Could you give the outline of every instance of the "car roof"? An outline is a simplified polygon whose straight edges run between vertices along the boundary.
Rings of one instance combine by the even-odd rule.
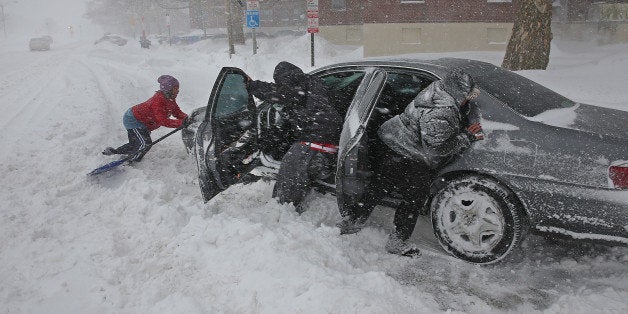
[[[515,73],[487,62],[460,58],[441,58],[432,60],[410,59],[384,59],[380,60],[370,59],[359,61],[339,63],[326,66],[312,72],[313,75],[325,71],[332,71],[346,67],[381,67],[415,69],[429,72],[441,79],[448,72],[455,68],[460,68],[472,76],[475,82],[479,87],[524,116],[531,117],[551,109],[558,109],[574,106],[574,102],[542,85]]]
[[[457,58],[421,59],[400,58],[395,59],[369,59],[365,60],[339,63],[327,65],[311,72],[314,73],[347,67],[368,67],[372,66],[385,67],[408,68],[424,70],[435,74],[439,77],[443,76],[449,71],[454,68],[458,68],[470,70],[472,69],[484,71],[498,68],[494,65],[489,63],[476,60]]]

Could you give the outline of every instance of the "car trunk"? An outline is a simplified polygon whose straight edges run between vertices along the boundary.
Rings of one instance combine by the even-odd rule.
[[[577,129],[598,134],[605,135],[628,140],[628,116],[628,112],[609,108],[600,107],[584,104],[579,104],[579,107],[575,111],[577,115],[573,125],[570,127]]]

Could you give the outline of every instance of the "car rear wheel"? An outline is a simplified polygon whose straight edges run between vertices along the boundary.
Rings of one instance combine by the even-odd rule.
[[[442,247],[451,254],[468,262],[480,264],[488,264],[500,261],[519,245],[528,227],[519,201],[513,193],[495,180],[480,176],[470,175],[451,180],[441,189],[434,196],[431,203],[431,216],[434,232]]]

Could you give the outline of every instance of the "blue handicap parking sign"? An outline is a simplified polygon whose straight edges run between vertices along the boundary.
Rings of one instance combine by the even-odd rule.
[[[247,10],[246,13],[246,24],[248,28],[257,28],[260,26],[260,22],[259,11],[257,10]]]

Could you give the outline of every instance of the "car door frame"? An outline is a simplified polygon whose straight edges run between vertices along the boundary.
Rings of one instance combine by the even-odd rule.
[[[367,187],[368,182],[364,176],[366,174],[358,171],[358,152],[357,147],[366,130],[366,126],[385,84],[387,77],[387,71],[377,68],[365,68],[366,72],[347,111],[344,122],[339,143],[339,147],[335,180],[337,201],[341,215],[346,215],[350,210],[347,208],[353,206],[362,199]]]
[[[372,122],[373,113],[376,107],[379,103],[380,98],[391,74],[398,74],[415,75],[424,78],[430,82],[420,88],[419,93],[433,82],[440,79],[439,74],[433,70],[402,65],[379,65],[375,68],[386,73],[381,85],[377,87],[377,97],[357,99],[361,92],[356,92],[356,96],[350,107],[366,105],[365,101],[368,101],[368,108],[366,113],[360,118],[360,125],[347,146],[346,139],[341,139],[336,178],[336,193],[338,204],[340,211],[343,216],[355,210],[355,207],[362,207],[364,202],[367,201],[364,197],[368,191],[366,189],[374,173],[369,169],[359,169],[360,167],[364,168],[364,161],[360,158],[368,158],[369,151],[364,154],[350,151],[360,144],[366,133],[368,125]],[[346,191],[345,176],[348,170],[350,174],[352,168],[362,172],[355,178],[353,183],[354,190],[351,194]],[[399,205],[399,200],[387,196],[382,198],[377,199],[377,204],[395,207]],[[345,122],[350,119],[349,115],[351,108],[349,108],[345,118]],[[365,70],[369,68],[368,66],[363,66],[359,68]],[[404,111],[407,104],[402,105]],[[343,134],[347,131],[343,128]],[[369,85],[372,89],[375,86]],[[345,168],[340,168],[343,164]]]
[[[238,68],[232,67],[223,67],[218,75],[209,98],[204,119],[200,124],[194,138],[194,148],[197,164],[199,180],[199,184],[204,201],[206,202],[231,185],[224,179],[219,168],[221,162],[220,157],[216,155],[217,150],[216,145],[216,132],[218,127],[214,115],[217,107],[218,97],[224,86],[226,78],[228,74],[241,74],[246,81],[250,79],[244,71]],[[251,120],[255,128],[256,118],[256,108],[255,103],[251,94],[247,92],[247,104],[246,109],[236,111],[232,114],[243,113],[248,110]],[[255,137],[255,145],[257,145],[257,132],[253,132]],[[251,163],[249,171],[254,167],[254,163]]]

